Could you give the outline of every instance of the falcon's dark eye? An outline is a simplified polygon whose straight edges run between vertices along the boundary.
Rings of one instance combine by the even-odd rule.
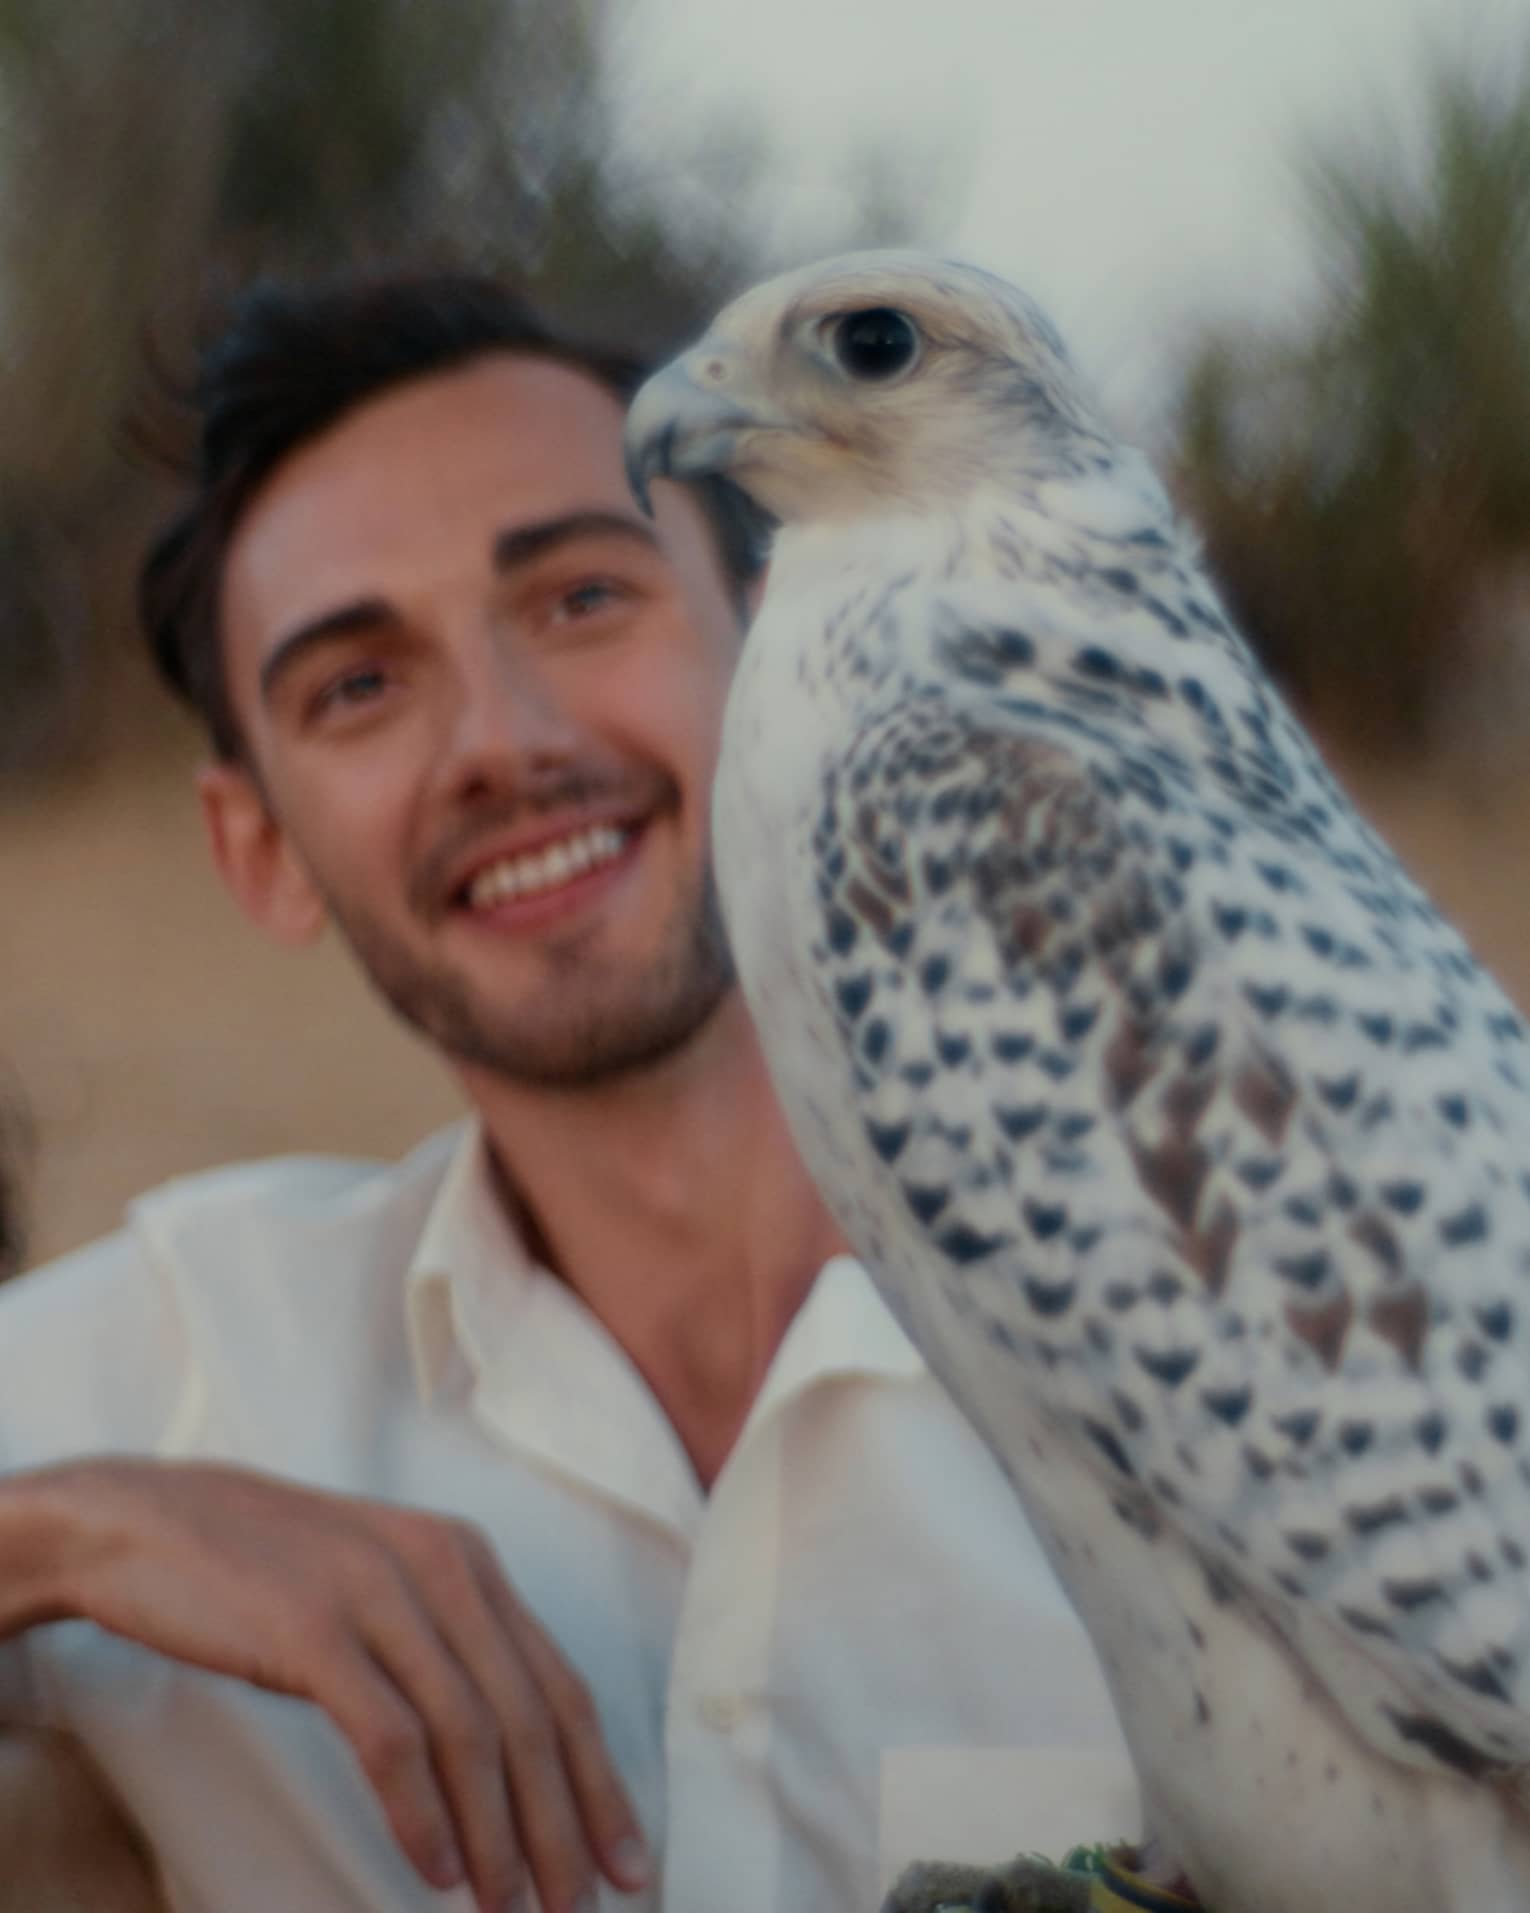
[[[836,322],[832,335],[835,355],[842,368],[853,377],[865,381],[885,381],[907,369],[917,357],[920,337],[912,321],[896,309],[881,307],[852,312]]]

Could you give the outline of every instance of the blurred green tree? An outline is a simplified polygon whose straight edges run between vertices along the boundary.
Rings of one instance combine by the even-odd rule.
[[[607,123],[603,6],[590,0],[315,0],[0,0],[0,553],[0,775],[68,765],[110,710],[119,732],[147,721],[128,646],[115,642],[129,599],[128,573],[160,488],[124,452],[122,423],[143,391],[146,345],[173,368],[183,363],[207,295],[263,272],[313,272],[380,261],[502,270],[565,325],[643,351],[670,345],[758,263],[738,195],[760,176],[764,144],[753,126],[703,128],[690,164],[692,196],[719,198],[725,215],[678,225],[656,195],[617,175]],[[913,179],[870,163],[846,229],[868,243],[912,221]]]
[[[1472,77],[1461,65],[1441,65],[1429,85],[1422,148],[1394,136],[1364,152],[1330,149],[1308,162],[1305,181],[1323,273],[1319,303],[1298,337],[1214,335],[1191,355],[1175,420],[1173,461],[1180,493],[1204,532],[1209,557],[1246,632],[1307,712],[1347,748],[1379,758],[1445,746],[1471,703],[1530,665],[1530,60],[1513,76]]]

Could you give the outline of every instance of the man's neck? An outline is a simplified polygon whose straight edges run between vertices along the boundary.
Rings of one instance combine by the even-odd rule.
[[[741,1001],[735,993],[682,1053],[593,1090],[536,1091],[472,1073],[465,1082],[519,1207],[530,1216],[539,1252],[589,1306],[643,1374],[687,1449],[700,1480],[710,1487],[742,1426],[777,1349],[824,1261],[845,1245],[797,1157]]]

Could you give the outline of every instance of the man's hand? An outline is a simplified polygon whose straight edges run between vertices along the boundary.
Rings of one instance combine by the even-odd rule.
[[[0,1481],[0,1637],[45,1620],[81,1617],[170,1657],[319,1705],[351,1743],[407,1856],[429,1883],[445,1889],[469,1878],[485,1912],[514,1906],[530,1878],[547,1913],[593,1906],[596,1869],[627,1890],[643,1885],[648,1867],[635,1814],[608,1756],[590,1693],[507,1583],[487,1542],[467,1524],[390,1504],[328,1494],[234,1467],[108,1459],[72,1463]]]

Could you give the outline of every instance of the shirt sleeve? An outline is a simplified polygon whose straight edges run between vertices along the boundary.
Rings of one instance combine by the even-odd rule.
[[[174,1295],[133,1231],[124,1230],[0,1287],[0,1474],[89,1453],[154,1453],[171,1425],[189,1384],[189,1347]]]
[[[0,1476],[89,1453],[153,1453],[169,1426],[188,1384],[188,1348],[173,1296],[132,1232],[125,1230],[0,1287]],[[0,1641],[0,1725],[47,1725],[50,1719],[35,1635]]]

